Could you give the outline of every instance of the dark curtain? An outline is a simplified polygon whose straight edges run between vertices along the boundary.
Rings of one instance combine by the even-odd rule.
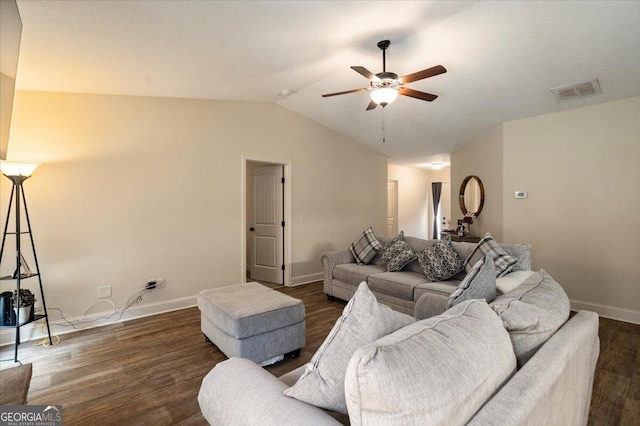
[[[442,187],[442,182],[432,182],[432,193],[434,214],[433,227],[433,234],[432,239],[438,239],[438,210],[440,202],[441,193]]]

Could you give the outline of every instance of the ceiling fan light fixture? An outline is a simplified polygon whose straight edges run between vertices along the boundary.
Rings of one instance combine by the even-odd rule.
[[[372,101],[384,107],[385,106],[391,103],[396,99],[398,95],[398,91],[393,88],[380,88],[375,90],[371,91],[370,96]]]

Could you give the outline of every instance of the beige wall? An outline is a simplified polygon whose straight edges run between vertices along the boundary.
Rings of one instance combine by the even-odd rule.
[[[430,184],[427,170],[389,164],[388,169],[388,180],[398,180],[398,231],[403,230],[406,236],[413,236],[421,238],[427,238],[428,230]]]
[[[485,230],[491,231],[496,239],[508,242],[527,242],[533,245],[532,257],[534,269],[545,269],[561,284],[571,299],[573,309],[589,309],[609,317],[640,323],[640,220],[640,96],[617,101],[504,123],[488,135],[452,155],[452,181],[457,182],[451,192],[457,192],[461,181],[467,174],[477,174],[483,180],[487,194],[481,219]],[[515,190],[528,190],[528,199],[515,200]]]
[[[385,229],[387,158],[322,126],[274,104],[32,92],[17,92],[9,159],[26,159],[44,163],[25,185],[49,305],[64,309],[70,315],[78,315],[96,299],[98,286],[112,285],[114,302],[119,305],[150,278],[165,277],[166,288],[146,293],[144,303],[158,303],[158,310],[171,301],[192,300],[201,289],[238,283],[244,280],[242,172],[243,157],[291,164],[292,234],[291,268],[293,282],[321,276],[320,254],[328,250],[343,249],[368,226]],[[6,183],[2,188],[0,214],[4,217],[8,195]],[[300,212],[309,212],[309,221],[301,222]],[[13,267],[4,261],[2,269],[8,271]]]
[[[471,226],[471,234],[481,236],[489,231],[497,241],[506,241],[503,231],[503,125],[496,128],[478,140],[451,154],[451,181],[452,229],[456,229],[457,221],[463,217],[459,202],[459,193],[461,184],[467,175],[474,175],[479,177],[485,187],[485,203],[482,211]]]
[[[582,307],[601,306],[606,315],[608,307],[635,312],[636,321],[640,322],[640,177],[640,96],[617,101],[509,122],[504,124],[504,236],[508,241],[527,241],[533,245],[533,267],[545,269],[561,283],[571,298]],[[529,199],[515,200],[515,190],[529,190]]]
[[[8,76],[3,73],[0,73],[0,159],[6,159],[9,137],[11,120],[11,115],[14,93],[15,79]]]

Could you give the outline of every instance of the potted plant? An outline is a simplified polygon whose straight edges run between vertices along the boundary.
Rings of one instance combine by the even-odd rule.
[[[14,291],[13,299],[14,307],[19,324],[25,323],[27,320],[31,319],[31,315],[33,311],[33,306],[35,302],[35,295],[28,289],[22,289],[21,287],[19,295],[17,290]]]

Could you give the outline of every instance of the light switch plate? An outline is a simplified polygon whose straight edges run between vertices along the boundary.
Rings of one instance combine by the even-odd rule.
[[[528,197],[528,191],[515,191],[515,198],[518,199],[527,199]]]

